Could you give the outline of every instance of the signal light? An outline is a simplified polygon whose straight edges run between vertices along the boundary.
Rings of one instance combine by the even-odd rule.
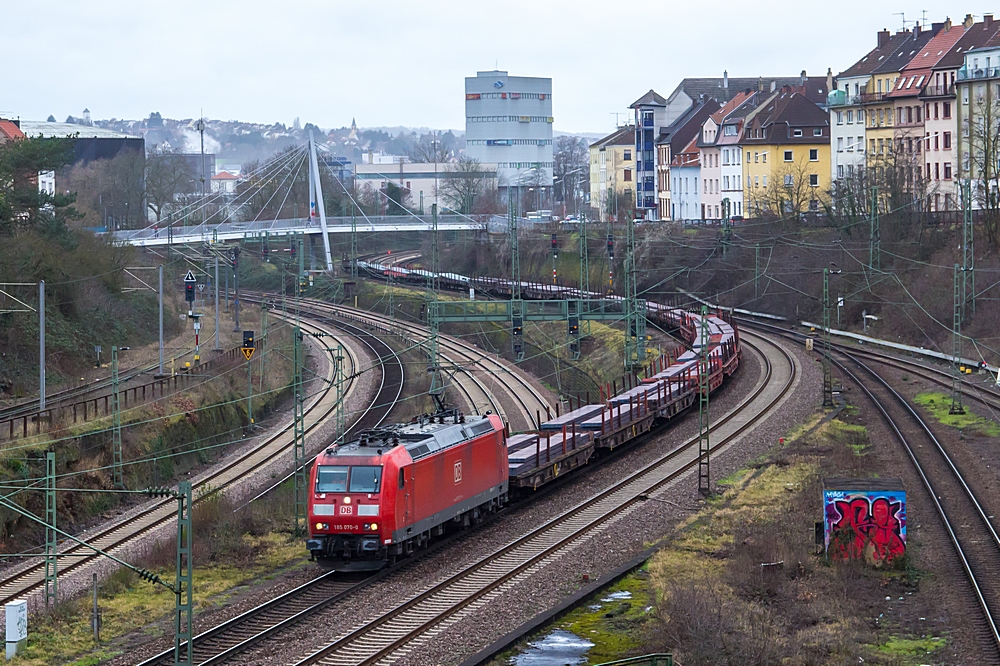
[[[608,256],[613,259],[614,256],[614,240],[612,234],[607,234],[607,246]]]
[[[518,337],[522,335],[523,331],[522,318],[520,317],[514,317],[512,321],[512,334]]]
[[[185,284],[185,300],[190,303],[193,303],[195,299],[195,283],[189,282]]]
[[[579,331],[579,319],[576,317],[570,317],[568,321],[568,331],[570,335],[577,335]]]
[[[243,331],[243,347],[247,348],[251,348],[255,347],[254,340],[254,331],[250,330],[251,331]]]

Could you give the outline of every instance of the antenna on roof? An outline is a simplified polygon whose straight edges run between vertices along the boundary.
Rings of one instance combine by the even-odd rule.
[[[621,115],[625,115],[621,112],[610,112],[610,115],[614,115],[615,117],[615,121],[616,129],[622,127],[619,123],[618,116]]]
[[[921,28],[922,30],[926,28],[927,24],[927,11],[928,10],[925,9],[921,10]]]
[[[902,23],[904,32],[906,30],[907,22],[905,18],[905,12],[899,12],[897,13],[893,13],[893,15],[897,15],[901,16]],[[911,23],[916,23],[913,21],[911,21]]]

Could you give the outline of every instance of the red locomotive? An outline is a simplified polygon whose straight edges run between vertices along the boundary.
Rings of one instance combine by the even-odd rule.
[[[498,415],[465,416],[453,409],[404,423],[361,432],[355,440],[328,448],[317,456],[311,472],[308,515],[310,538],[306,543],[314,558],[328,561],[339,570],[377,569],[444,533],[449,526],[467,526],[504,505],[508,497],[508,458],[502,419]]]

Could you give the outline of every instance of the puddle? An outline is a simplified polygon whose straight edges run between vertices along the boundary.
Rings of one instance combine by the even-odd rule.
[[[607,597],[601,599],[601,601],[605,603],[618,600],[628,600],[632,598],[632,595],[630,591],[620,591],[609,594]]]
[[[529,643],[528,650],[516,656],[512,663],[518,666],[573,666],[587,663],[585,654],[594,644],[568,631],[559,629],[552,632],[540,640]]]

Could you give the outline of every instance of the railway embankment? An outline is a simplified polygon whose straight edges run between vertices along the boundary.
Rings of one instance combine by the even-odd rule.
[[[838,476],[869,477],[887,468],[881,464],[894,457],[888,443],[875,442],[850,406],[840,417],[814,428],[821,416],[815,415],[757,460],[719,481],[720,493],[687,515],[664,539],[658,552],[633,573],[586,599],[562,617],[490,662],[494,666],[510,663],[515,655],[536,650],[552,632],[569,632],[583,639],[587,664],[655,652],[672,652],[680,663],[718,664],[747,659],[749,663],[939,663],[968,648],[965,637],[955,626],[955,606],[943,591],[949,583],[935,574],[919,537],[911,537],[907,544],[908,555],[891,567],[874,567],[858,561],[829,561],[813,539],[814,523],[822,518],[822,478]]]

